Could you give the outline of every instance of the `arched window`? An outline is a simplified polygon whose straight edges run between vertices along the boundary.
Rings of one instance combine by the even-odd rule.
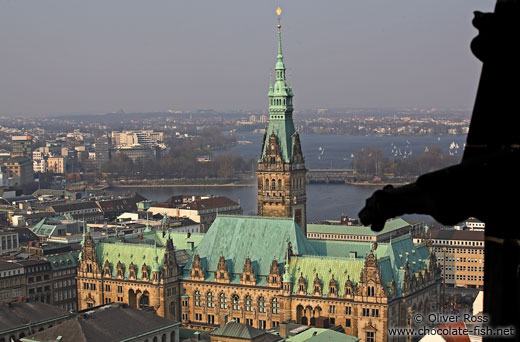
[[[165,334],[163,334],[161,338],[161,342],[167,342],[167,335]]]
[[[226,294],[222,292],[222,293],[219,294],[219,305],[220,309],[227,309],[227,301]]]
[[[279,314],[280,312],[280,306],[279,299],[276,297],[272,299],[271,304],[271,310],[273,314]]]
[[[272,179],[271,186],[271,190],[276,190],[276,180],[274,179]]]
[[[282,190],[282,181],[280,178],[278,181],[278,190]]]
[[[263,297],[259,297],[258,300],[258,312],[261,313],[265,313],[266,311],[266,307],[265,298]]]
[[[239,296],[237,294],[233,294],[232,297],[232,309],[238,311],[240,309],[239,304]]]
[[[170,340],[171,342],[175,342],[175,339],[176,335],[175,331],[172,331],[170,335]]]
[[[208,308],[214,308],[214,297],[212,292],[210,291],[211,292],[207,292],[206,297],[206,303]]]
[[[375,294],[375,290],[373,286],[368,286],[367,289],[367,296],[374,296]]]
[[[194,293],[194,305],[198,307],[202,306],[201,305],[201,296],[200,291],[196,290]]]
[[[252,305],[252,297],[249,295],[248,294],[245,298],[245,311],[251,311],[253,310]]]
[[[265,181],[265,190],[269,190],[269,181],[267,178]]]

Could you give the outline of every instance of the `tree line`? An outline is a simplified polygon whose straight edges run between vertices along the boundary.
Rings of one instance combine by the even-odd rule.
[[[175,178],[197,179],[214,178],[228,179],[235,178],[238,173],[251,170],[254,160],[244,160],[237,152],[228,152],[214,156],[212,150],[216,148],[223,148],[231,145],[233,141],[231,137],[224,136],[210,128],[201,132],[200,136],[188,138],[169,138],[166,142],[170,149],[167,154],[157,159],[138,159],[134,161],[124,154],[116,154],[102,167],[102,171],[116,177],[123,177],[137,179],[149,178],[154,179],[166,178],[170,179]],[[199,160],[207,156],[209,160]]]
[[[390,175],[398,177],[416,176],[459,163],[462,156],[444,154],[441,148],[437,146],[429,146],[421,155],[402,159],[395,158],[393,159],[387,158],[380,149],[373,147],[362,149],[356,152],[352,161],[352,168],[360,174],[380,176],[386,175]]]

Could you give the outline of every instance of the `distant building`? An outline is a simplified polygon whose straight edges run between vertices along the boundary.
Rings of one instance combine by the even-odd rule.
[[[142,145],[143,146],[151,146],[163,142],[164,132],[156,132],[149,130],[144,130],[142,131],[126,131],[120,132],[114,131],[111,133],[111,137],[112,145],[117,147]]]
[[[95,158],[98,169],[100,169],[110,158],[110,145],[108,139],[108,137],[104,136],[102,137],[97,139],[95,145],[94,149],[95,151]]]
[[[136,212],[138,209],[136,204],[144,199],[141,195],[135,195],[134,197],[122,198],[107,200],[100,201],[96,201],[96,203],[99,208],[103,213],[106,220],[111,221],[121,214],[125,212]]]
[[[41,157],[34,158],[34,154],[37,153],[41,153],[39,152],[34,152],[33,155],[33,169],[34,173],[46,173],[47,171],[47,160],[44,158],[39,158]]]
[[[49,262],[52,273],[52,305],[68,310],[77,310],[77,296],[76,273],[78,262],[78,251],[68,253],[49,255],[43,258]]]
[[[139,161],[154,159],[156,158],[156,152],[154,148],[147,146],[124,146],[120,147],[117,147],[112,150],[111,154],[113,156],[118,154],[126,156],[134,162]]]
[[[7,168],[5,165],[0,165],[0,187],[8,187],[9,185],[9,176]]]
[[[26,136],[12,136],[11,146],[12,148],[11,157],[26,157],[30,159],[32,158],[32,137],[28,135]]]
[[[225,215],[242,215],[242,209],[240,204],[224,196],[218,197],[203,197],[181,196],[174,196],[167,201],[162,203],[157,203],[151,206],[148,210],[152,215],[161,214],[165,214],[170,217],[185,217],[190,219],[195,222],[200,224],[201,232],[207,232],[213,222],[218,214]]]
[[[102,221],[104,218],[103,212],[101,211],[96,202],[92,201],[79,201],[77,202],[72,202],[61,204],[53,205],[49,206],[51,211],[58,215],[63,215],[67,214],[71,215],[74,219],[79,220],[83,220],[87,222],[91,222]]]
[[[70,214],[66,214],[65,216],[43,218],[43,219],[30,229],[35,234],[43,241],[53,237],[61,236],[65,236],[75,234],[79,234],[83,232],[83,222],[78,220],[74,220]]]
[[[25,297],[27,292],[26,289],[26,278],[24,272],[24,267],[18,263],[0,260],[0,301],[7,302],[18,298],[19,297]]]
[[[414,242],[419,243],[426,242],[432,245],[432,249],[441,267],[441,273],[447,286],[456,287],[483,288],[484,282],[484,251],[485,243],[483,231],[475,231],[448,229],[430,229],[425,235],[414,238]]]
[[[86,341],[105,342],[120,341],[179,342],[180,338],[179,329],[180,323],[157,316],[154,312],[146,310],[139,310],[123,304],[108,304],[80,312],[72,318],[60,324],[22,339],[23,342],[74,341]]]
[[[484,231],[485,229],[485,223],[477,219],[469,219],[464,222],[466,227],[470,230],[480,231]]]
[[[24,156],[19,156],[8,159],[4,164],[7,170],[9,178],[12,178],[12,184],[22,186],[27,185],[33,183],[34,179],[34,175],[33,166],[32,160]]]
[[[17,251],[19,247],[19,243],[18,234],[16,231],[0,231],[0,254],[8,253]]]
[[[62,174],[66,173],[67,165],[67,158],[59,156],[55,156],[57,157],[49,157],[47,160],[47,172],[50,172],[58,174]]]

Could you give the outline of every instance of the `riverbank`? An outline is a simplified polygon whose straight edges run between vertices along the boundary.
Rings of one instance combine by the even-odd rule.
[[[209,183],[208,184],[192,183],[185,183],[183,184],[111,184],[108,188],[147,188],[178,187],[252,187],[256,186],[256,183],[217,183],[213,184]],[[401,183],[387,182],[389,183],[381,182],[350,182],[346,183],[333,183],[338,186],[345,185],[365,186],[372,187],[381,187],[389,184],[393,186],[402,186],[410,183],[405,182]],[[312,183],[315,184],[326,184],[324,183]]]
[[[111,184],[109,188],[156,188],[177,187],[251,187],[256,185],[253,183],[248,184],[242,183],[228,183],[224,184]]]

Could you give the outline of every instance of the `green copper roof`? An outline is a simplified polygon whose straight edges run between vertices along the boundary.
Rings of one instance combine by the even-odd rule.
[[[98,262],[102,268],[105,264],[106,259],[110,264],[113,276],[115,277],[117,273],[117,263],[121,262],[124,267],[125,274],[125,278],[128,278],[129,265],[132,263],[137,266],[137,279],[141,278],[142,265],[145,263],[152,270],[158,270],[163,265],[166,241],[170,235],[176,250],[185,250],[192,253],[191,248],[197,246],[205,234],[191,234],[175,232],[165,232],[163,237],[163,230],[156,230],[140,234],[130,234],[124,236],[125,242],[121,242],[121,237],[108,239],[95,243]],[[142,239],[138,236],[142,234]]]
[[[51,268],[53,270],[59,270],[69,268],[76,267],[78,262],[79,251],[75,251],[63,254],[58,254],[46,256],[43,258],[50,262]]]
[[[251,259],[254,272],[261,284],[269,274],[271,264],[273,260],[277,260],[281,272],[288,244],[289,241],[294,254],[315,255],[316,253],[312,246],[307,240],[299,227],[292,219],[245,216],[218,216],[194,252],[199,255],[207,279],[211,280],[217,268],[220,256],[224,257],[233,282],[234,280],[238,281],[239,276],[242,272],[246,257]],[[192,258],[185,267],[186,271],[191,268]]]
[[[105,261],[108,260],[110,264],[113,278],[117,276],[117,265],[119,261],[123,266],[125,279],[128,278],[129,272],[129,265],[132,263],[137,266],[137,271],[136,276],[139,281],[142,275],[142,266],[145,262],[148,267],[152,267],[154,263],[155,249],[155,245],[129,245],[128,243],[118,242],[113,243],[96,243],[96,250],[98,262],[102,268],[105,264]],[[157,247],[158,263],[159,265],[163,265],[165,248],[161,247]]]
[[[323,295],[327,297],[332,274],[337,282],[339,296],[343,296],[345,283],[348,278],[355,284],[359,282],[361,270],[364,266],[365,258],[374,246],[372,242],[333,241],[321,240],[308,240],[294,221],[287,218],[280,218],[237,216],[218,216],[209,230],[192,253],[199,255],[205,275],[205,281],[213,281],[220,256],[224,257],[230,277],[230,282],[234,284],[240,283],[240,278],[246,258],[250,257],[258,286],[266,286],[272,260],[277,260],[281,274],[283,272],[288,243],[290,241],[293,255],[290,259],[288,273],[283,275],[283,280],[293,282],[293,293],[296,293],[298,280],[302,273],[307,285],[307,291],[311,293],[313,283],[317,273],[321,283]],[[397,296],[401,296],[405,266],[408,259],[411,274],[421,272],[429,263],[429,251],[425,244],[415,245],[410,235],[407,234],[391,240],[387,243],[378,243],[374,252],[385,285],[390,289],[393,277],[396,281]],[[183,277],[188,279],[193,259],[193,255],[184,268]]]
[[[344,284],[348,278],[354,283],[359,282],[360,273],[364,265],[364,258],[340,258],[312,256],[304,256],[300,257],[292,257],[290,261],[290,271],[294,294],[298,293],[298,280],[302,274],[306,282],[306,288],[309,295],[311,295],[313,290],[313,283],[317,273],[321,282],[323,295],[325,298],[329,292],[329,283],[333,275],[338,284],[338,292],[339,296],[344,296]]]
[[[294,139],[293,135],[296,131],[292,117],[293,110],[292,99],[293,96],[292,87],[286,83],[286,72],[285,65],[283,61],[283,57],[281,41],[281,32],[279,28],[278,33],[278,50],[277,61],[275,69],[275,82],[273,86],[270,81],[268,96],[269,98],[269,112],[270,116],[260,159],[261,160],[265,157],[267,148],[269,147],[268,140],[273,133],[278,139],[278,143],[280,147],[283,161],[287,163],[290,162],[293,152]]]

